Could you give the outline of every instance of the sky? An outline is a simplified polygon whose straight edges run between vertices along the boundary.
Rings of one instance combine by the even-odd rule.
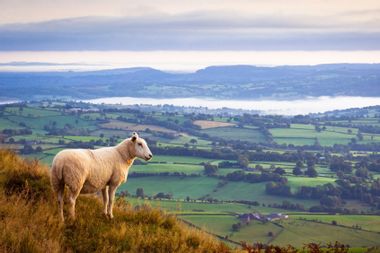
[[[90,63],[96,65],[103,61],[105,51],[115,56],[115,62],[120,61],[114,52],[124,52],[125,56],[133,58],[134,64],[149,65],[150,61],[145,57],[150,54],[158,56],[164,54],[166,59],[176,59],[183,65],[182,69],[199,66],[194,61],[212,63],[217,62],[234,64],[238,63],[263,65],[317,63],[344,62],[380,62],[380,1],[376,0],[285,0],[268,0],[264,1],[250,0],[194,0],[190,1],[160,0],[29,0],[0,0],[0,63],[19,61],[49,61],[49,56],[44,58],[33,56],[33,52],[44,52],[44,56],[56,51],[54,61],[62,63],[68,61],[79,61],[75,57],[69,60],[62,52],[69,52],[84,61],[82,53],[93,52],[94,57],[99,56],[98,60]],[[276,59],[275,52],[280,52],[283,56],[282,60]],[[298,51],[298,58],[291,57],[291,52]],[[161,59],[161,65],[165,66],[165,60]],[[124,60],[124,65],[132,62]]]

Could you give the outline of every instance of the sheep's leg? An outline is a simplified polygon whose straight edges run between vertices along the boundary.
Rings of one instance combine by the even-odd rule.
[[[113,207],[115,194],[117,187],[118,186],[114,186],[110,185],[108,189],[109,198],[108,207],[108,215],[112,220],[113,216]]]
[[[104,208],[104,213],[107,217],[107,209],[109,201],[108,190],[108,186],[105,186],[103,190],[102,188],[102,193]]]
[[[63,204],[64,206],[63,194],[63,190],[60,189],[57,194],[58,201],[60,214],[61,220],[64,221]]]
[[[76,191],[71,190],[70,192],[69,201],[69,209],[70,215],[72,219],[75,219],[75,210],[76,200],[80,193],[80,189],[78,190],[74,190]]]

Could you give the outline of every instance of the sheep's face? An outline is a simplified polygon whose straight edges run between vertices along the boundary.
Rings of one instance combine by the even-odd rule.
[[[134,144],[135,154],[136,157],[143,159],[147,161],[151,159],[152,159],[153,156],[145,140],[144,139],[139,137],[137,133],[133,133],[131,139]]]

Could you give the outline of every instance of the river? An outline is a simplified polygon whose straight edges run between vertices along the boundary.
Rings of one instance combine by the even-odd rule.
[[[380,97],[339,96],[333,97],[323,96],[325,97],[308,97],[303,99],[287,100],[264,99],[246,100],[235,100],[204,98],[168,98],[164,99],[158,98],[146,98],[124,97],[109,97],[87,100],[82,101],[97,104],[111,104],[134,105],[165,105],[163,104],[178,106],[206,107],[210,109],[214,109],[227,108],[259,111],[263,114],[292,115],[315,113],[320,113],[328,111],[355,108],[359,108],[369,106],[380,105]]]

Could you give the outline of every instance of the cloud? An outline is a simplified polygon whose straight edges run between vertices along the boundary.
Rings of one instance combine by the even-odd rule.
[[[380,49],[380,41],[379,20],[375,18],[361,22],[352,22],[348,19],[338,19],[333,16],[306,16],[302,15],[292,16],[281,14],[275,15],[235,16],[227,12],[206,12],[199,11],[180,15],[166,15],[162,14],[133,17],[91,17],[71,18],[33,23],[4,25],[0,26],[0,50],[6,51],[17,50],[134,50],[138,51],[151,50],[376,50]]]

